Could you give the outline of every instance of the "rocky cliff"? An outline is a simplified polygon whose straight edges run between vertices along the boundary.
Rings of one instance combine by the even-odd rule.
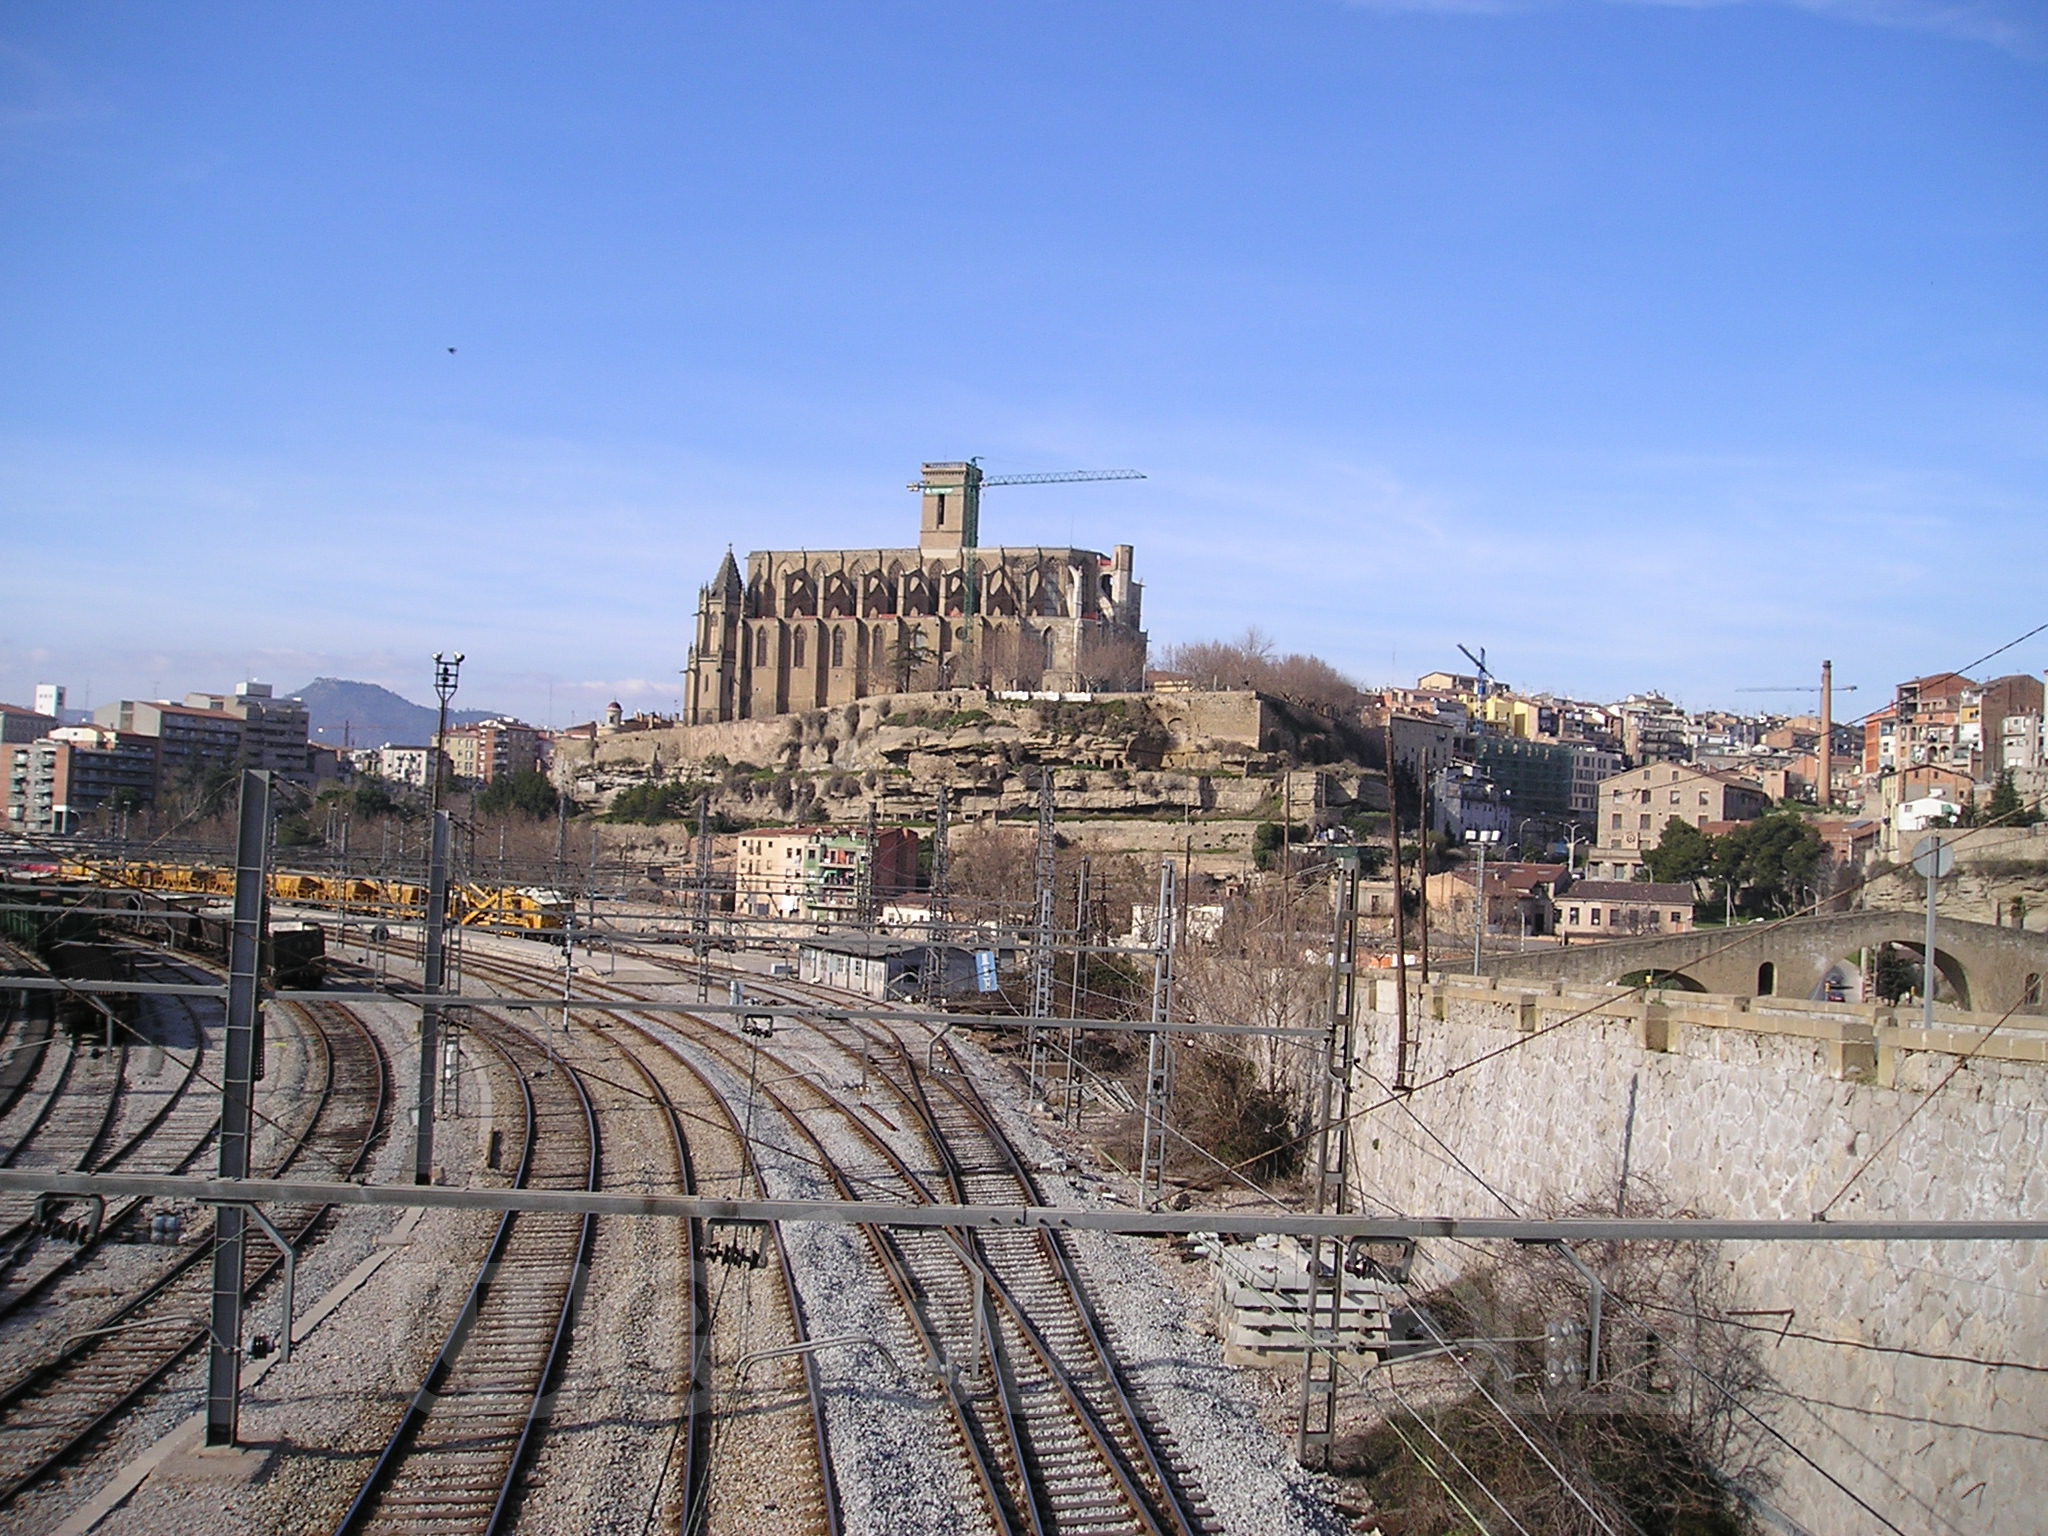
[[[554,772],[559,786],[582,802],[602,807],[624,789],[652,782],[707,786],[716,812],[749,823],[858,819],[872,803],[882,821],[928,820],[938,786],[949,788],[955,814],[967,820],[1029,814],[1041,770],[1052,770],[1062,816],[1184,820],[1278,820],[1284,807],[1296,821],[1339,819],[1357,810],[1384,808],[1375,744],[1354,726],[1256,693],[1031,695],[952,690],[880,697],[845,706],[764,720],[645,731],[616,731],[557,745]]]

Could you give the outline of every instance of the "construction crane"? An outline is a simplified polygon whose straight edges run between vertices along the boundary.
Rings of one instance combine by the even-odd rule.
[[[927,546],[923,532],[920,536],[920,547],[958,548],[963,584],[963,613],[972,617],[979,611],[976,547],[978,543],[978,507],[980,491],[991,486],[1134,480],[1148,478],[1141,472],[1130,470],[1040,472],[989,477],[982,474],[978,457],[961,462],[925,463],[923,476],[907,486],[927,498],[927,517],[935,517],[938,529],[945,530],[949,495],[959,495],[952,528],[958,533],[950,537],[942,531],[935,545]],[[932,478],[943,471],[944,478]]]
[[[1815,686],[1795,685],[1743,687],[1734,691],[1745,693],[1784,692],[1817,693],[1819,697],[1819,727],[1817,747],[1817,781],[1815,787],[1816,802],[1824,811],[1832,804],[1834,781],[1834,744],[1833,695],[1838,689],[1833,681],[1832,660],[1824,660],[1821,664],[1820,682]],[[1856,691],[1857,685],[1840,685],[1839,692]]]
[[[1494,680],[1486,661],[1486,649],[1482,646],[1476,655],[1472,650],[1462,644],[1458,644],[1457,648],[1477,669],[1477,684],[1476,691],[1479,699],[1483,701],[1488,697]]]
[[[1092,471],[1076,470],[996,476],[983,476],[978,483],[979,488],[984,489],[995,486],[1147,479],[1146,473],[1129,470]],[[932,482],[921,480],[909,483],[907,488],[921,492],[932,489],[949,490],[957,488],[954,482]],[[978,466],[978,458],[967,461]]]

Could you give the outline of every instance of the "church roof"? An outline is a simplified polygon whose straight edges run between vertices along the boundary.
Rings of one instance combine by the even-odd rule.
[[[743,584],[730,546],[728,546],[711,586],[716,593],[737,598],[743,593]]]

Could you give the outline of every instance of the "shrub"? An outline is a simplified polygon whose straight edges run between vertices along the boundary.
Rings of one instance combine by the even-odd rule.
[[[684,820],[693,815],[701,786],[694,784],[648,782],[630,787],[615,797],[604,818],[608,822],[651,825]]]

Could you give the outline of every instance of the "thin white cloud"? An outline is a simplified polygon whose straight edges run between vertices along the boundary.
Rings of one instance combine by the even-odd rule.
[[[1598,0],[1598,3],[1690,9],[1718,9],[1746,5],[1782,5],[1847,23],[1925,32],[1961,41],[1985,44],[2027,60],[2048,60],[2048,16],[2031,0]],[[1377,12],[1459,16],[1509,15],[1559,8],[1586,0],[1345,0],[1352,8]]]
[[[100,110],[51,62],[15,44],[0,40],[0,130],[10,134],[83,120],[100,115]]]
[[[1355,9],[1395,13],[1422,13],[1452,15],[1491,15],[1519,13],[1541,8],[1543,0],[1346,0]]]
[[[2023,5],[2017,0],[1606,0],[1610,3],[1718,7],[1754,3],[1787,5],[1813,14],[1856,24],[1929,32],[1958,40],[1988,44],[2025,59],[2048,58],[2048,31],[2039,5]]]

